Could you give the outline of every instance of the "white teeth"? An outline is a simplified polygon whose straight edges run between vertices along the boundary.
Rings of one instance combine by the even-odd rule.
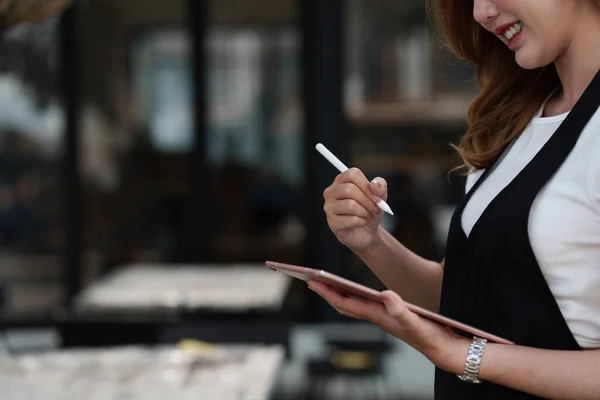
[[[513,26],[509,28],[504,32],[504,36],[509,40],[511,40],[515,35],[521,31],[523,24],[522,22],[518,22],[513,25]]]

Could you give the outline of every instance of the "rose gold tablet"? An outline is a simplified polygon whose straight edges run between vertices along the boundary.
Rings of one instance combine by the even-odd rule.
[[[273,270],[281,272],[304,281],[313,280],[326,284],[339,292],[350,296],[357,297],[373,301],[382,302],[381,296],[381,292],[322,270],[318,270],[310,268],[270,261],[266,261],[266,266]],[[421,316],[471,336],[475,335],[493,342],[501,344],[513,345],[513,342],[465,324],[406,302],[408,308]]]

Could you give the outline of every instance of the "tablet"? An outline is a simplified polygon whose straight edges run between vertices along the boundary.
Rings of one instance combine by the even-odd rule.
[[[310,268],[276,262],[270,261],[266,261],[266,266],[271,269],[305,281],[312,280],[321,282],[329,286],[335,290],[346,295],[350,296],[378,302],[382,302],[381,292],[322,270],[318,270]],[[515,343],[506,339],[497,336],[433,312],[412,304],[406,302],[407,308],[419,315],[423,317],[447,326],[464,335],[471,337],[475,336],[486,339],[489,341],[501,344],[514,345]]]

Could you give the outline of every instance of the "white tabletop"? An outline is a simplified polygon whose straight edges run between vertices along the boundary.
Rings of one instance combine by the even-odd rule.
[[[0,384],[3,400],[150,400],[158,399],[199,400],[213,399],[226,400],[267,400],[284,356],[284,350],[278,346],[220,346],[193,356],[190,352],[177,350],[173,347],[150,348],[134,347],[93,350],[74,350],[10,357],[0,354]]]
[[[281,307],[292,278],[284,274],[275,272],[262,265],[221,265],[175,266],[159,264],[145,265],[125,266],[82,292],[76,300],[77,309],[116,309],[173,308],[196,309],[208,308],[223,310],[275,310]]]

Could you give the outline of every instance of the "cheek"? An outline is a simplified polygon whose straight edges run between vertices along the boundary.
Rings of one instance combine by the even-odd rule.
[[[536,35],[536,47],[539,47],[539,51],[543,57],[547,58],[546,62],[552,62],[562,54],[568,46],[570,34],[570,28],[566,26],[558,24],[548,24],[540,34]]]
[[[557,59],[565,49],[567,44],[568,30],[564,26],[548,24],[540,24],[532,28],[526,28],[526,34],[525,45],[516,53],[524,62],[527,58],[529,64],[534,63],[538,67],[548,65]]]
[[[557,57],[559,53],[558,48],[551,42],[544,40],[540,40],[538,37],[529,39],[526,45],[521,48],[516,52],[515,57],[517,62],[522,68],[529,69],[533,69],[545,66],[551,64]]]
[[[494,3],[496,6],[503,10],[514,10],[515,6],[521,1],[519,0],[495,0]]]

